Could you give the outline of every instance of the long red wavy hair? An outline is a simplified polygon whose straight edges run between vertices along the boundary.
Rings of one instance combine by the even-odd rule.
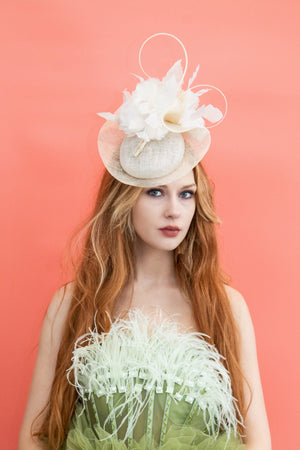
[[[55,374],[48,402],[41,414],[42,421],[36,430],[32,430],[32,434],[42,440],[49,449],[57,450],[63,444],[74,409],[77,396],[75,389],[67,380],[66,371],[69,367],[76,339],[94,326],[94,317],[97,310],[97,325],[99,332],[109,332],[110,324],[106,311],[111,312],[114,304],[124,285],[134,279],[135,269],[134,245],[135,233],[131,220],[131,210],[143,188],[126,185],[118,181],[105,171],[101,183],[94,210],[81,231],[81,252],[74,269],[73,293],[58,354]],[[240,338],[225,288],[229,283],[230,279],[220,267],[215,226],[221,222],[215,213],[213,195],[214,185],[208,178],[203,166],[200,162],[193,170],[197,187],[196,198],[196,210],[188,234],[174,252],[174,266],[181,292],[190,299],[196,323],[200,332],[207,334],[210,338],[209,342],[215,345],[219,352],[225,357],[224,364],[230,373],[233,395],[237,399],[239,412],[244,418],[249,406],[245,406],[244,385],[245,377],[241,370],[239,349]],[[240,423],[237,429],[242,436],[244,430]]]

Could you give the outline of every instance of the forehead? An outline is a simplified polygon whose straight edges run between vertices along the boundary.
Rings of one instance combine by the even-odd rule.
[[[195,184],[195,182],[194,173],[192,169],[188,174],[183,177],[165,185],[161,185],[156,187],[171,188],[169,189],[176,188],[180,188],[194,184]]]

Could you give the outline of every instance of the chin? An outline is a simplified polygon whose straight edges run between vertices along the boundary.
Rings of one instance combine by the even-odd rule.
[[[176,241],[163,243],[160,245],[156,242],[155,248],[160,249],[158,250],[172,251],[176,249],[180,244],[182,242],[181,238],[179,241]]]
[[[149,236],[147,236],[148,239],[143,239],[143,237],[139,235],[140,242],[147,245],[147,246],[157,250],[164,251],[174,251],[181,243],[184,239],[184,237],[171,238],[152,236],[152,239],[150,240],[149,241]]]

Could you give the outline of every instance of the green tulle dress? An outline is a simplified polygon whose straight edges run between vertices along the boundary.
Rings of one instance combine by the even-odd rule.
[[[190,449],[241,450],[245,448],[237,432],[237,425],[241,420],[235,398],[232,395],[230,376],[221,361],[223,357],[219,354],[214,346],[208,344],[201,333],[183,333],[179,331],[176,323],[170,320],[153,320],[138,310],[134,310],[129,313],[128,319],[116,319],[108,333],[99,335],[96,329],[83,336],[76,342],[71,366],[68,372],[69,381],[73,379],[78,395],[78,400],[62,450],[108,450],[143,449],[186,450]]]

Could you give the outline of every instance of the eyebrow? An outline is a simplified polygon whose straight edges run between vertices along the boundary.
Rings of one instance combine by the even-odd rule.
[[[180,188],[181,189],[185,189],[195,187],[197,187],[196,184],[189,184],[191,185],[187,185]],[[167,188],[167,185],[159,185],[161,186],[156,186],[159,188]]]

